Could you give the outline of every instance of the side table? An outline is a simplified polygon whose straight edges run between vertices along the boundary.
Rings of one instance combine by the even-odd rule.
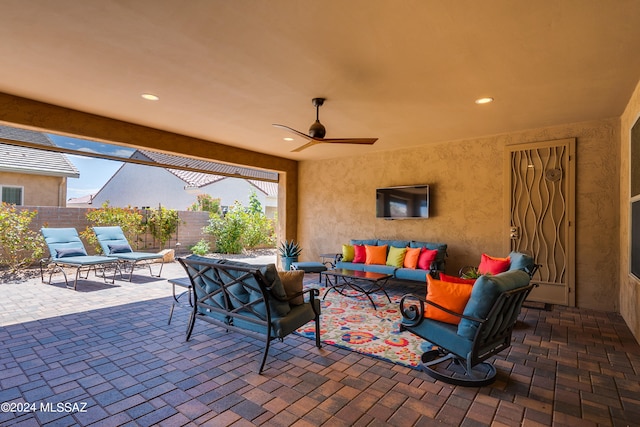
[[[193,303],[192,296],[191,292],[192,288],[190,280],[188,277],[179,277],[181,278],[169,279],[168,282],[172,284],[172,288],[173,298],[172,304],[168,321],[168,325],[170,325],[172,318],[173,312],[176,305],[187,308],[185,303],[180,301],[180,298],[187,294],[189,307],[193,307]],[[176,296],[176,294],[176,286],[187,289]]]
[[[323,264],[328,264],[332,267],[330,268],[335,268],[339,256],[343,254],[339,253],[323,253],[319,255]]]

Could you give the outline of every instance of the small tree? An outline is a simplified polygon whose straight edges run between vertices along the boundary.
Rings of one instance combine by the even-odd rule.
[[[228,210],[224,216],[214,213],[210,213],[209,225],[203,228],[203,232],[213,235],[216,240],[216,250],[219,252],[233,254],[241,253],[243,248],[242,237],[245,231],[247,219],[247,214],[242,206],[242,204],[236,201]]]
[[[14,205],[2,202],[0,206],[0,264],[7,265],[10,270],[14,272],[22,268],[27,267],[43,256],[44,252],[45,244],[44,240],[40,234],[30,229],[29,226],[33,218],[37,215],[37,211],[22,210],[18,211]]]
[[[153,236],[156,239],[160,242],[161,249],[163,249],[165,245],[170,239],[173,234],[177,231],[180,221],[177,210],[167,209],[161,206],[157,209],[151,209],[148,214],[146,224],[149,231]]]
[[[204,211],[208,212],[221,213],[220,202],[221,200],[218,198],[214,198],[208,194],[198,194],[197,197],[196,202],[191,205],[187,210],[192,211]]]
[[[268,219],[264,213],[260,202],[254,190],[249,197],[249,203],[247,223],[244,235],[244,245],[248,248],[253,248],[262,245],[275,245],[276,238],[273,223]]]
[[[109,206],[108,200],[98,209],[89,210],[86,215],[87,219],[91,224],[91,226],[120,226],[122,230],[129,242],[134,242],[137,250],[139,238],[137,237],[145,232],[145,225],[143,221],[143,216],[141,211],[132,207],[122,208]],[[92,229],[89,225],[85,230],[80,233],[81,237],[85,239],[89,244],[93,246],[98,253],[103,252]]]

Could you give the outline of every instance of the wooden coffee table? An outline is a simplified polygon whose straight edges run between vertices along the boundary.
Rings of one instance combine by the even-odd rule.
[[[384,286],[389,278],[394,277],[390,274],[359,271],[344,269],[332,269],[320,273],[321,279],[324,275],[326,285],[328,288],[323,297],[323,301],[327,294],[333,290],[344,296],[353,297],[364,295],[369,299],[374,309],[377,309],[370,295],[375,292],[382,291],[389,301],[391,301],[384,288]],[[354,290],[358,294],[352,295],[344,292],[348,289]]]

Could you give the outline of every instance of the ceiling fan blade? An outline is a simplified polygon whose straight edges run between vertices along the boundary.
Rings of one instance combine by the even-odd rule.
[[[322,142],[325,143],[329,143],[350,144],[364,144],[371,145],[375,143],[379,138],[330,138],[328,139],[323,139]]]
[[[314,140],[314,138],[313,138],[308,135],[289,127],[284,125],[277,124],[273,124],[273,126],[298,135],[298,136],[308,140]]]
[[[311,141],[291,151],[292,152],[299,152],[314,145],[322,143],[322,141],[313,139]]]

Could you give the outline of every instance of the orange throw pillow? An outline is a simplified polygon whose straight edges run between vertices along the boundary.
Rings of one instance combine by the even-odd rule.
[[[490,274],[495,275],[504,272],[508,270],[510,266],[510,257],[504,258],[492,257],[487,255],[483,253],[481,257],[481,261],[477,271],[481,274]]]
[[[385,265],[387,257],[387,245],[377,246],[373,246],[365,245],[366,257],[365,264],[371,265],[372,264]]]
[[[452,311],[462,314],[470,297],[473,286],[469,284],[452,283],[434,279],[429,275],[427,275],[427,282],[428,282],[426,299]],[[424,317],[443,322],[458,325],[461,319],[431,305],[426,304]]]
[[[475,283],[476,279],[467,279],[454,276],[450,276],[443,273],[440,273],[439,278],[439,280],[452,283],[460,283],[469,284],[473,285]]]
[[[436,250],[431,250],[423,247],[418,259],[418,268],[425,270],[430,270],[432,262],[435,261],[438,251]]]
[[[404,268],[416,269],[418,263],[418,259],[421,251],[421,248],[407,248],[407,250],[405,254],[404,262],[403,264]]]

